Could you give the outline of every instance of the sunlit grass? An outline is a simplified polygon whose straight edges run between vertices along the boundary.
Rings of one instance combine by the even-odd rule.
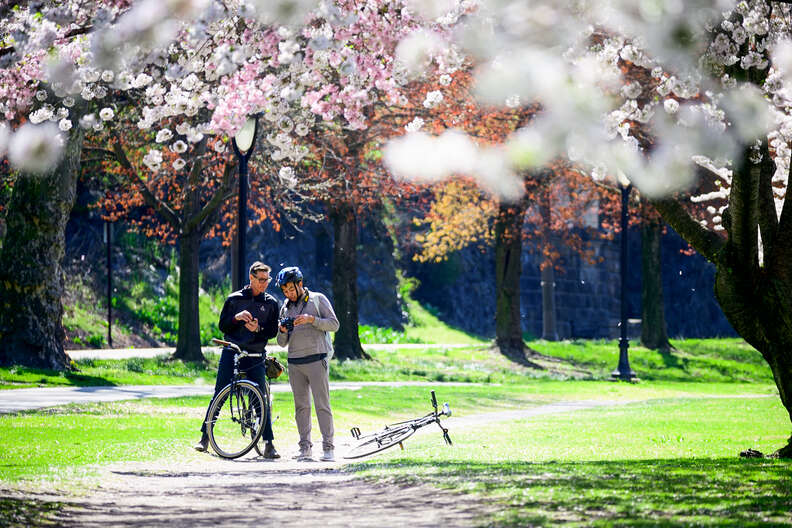
[[[0,416],[0,436],[3,440],[3,448],[0,452],[0,482],[61,476],[65,479],[78,468],[119,461],[189,458],[195,456],[190,447],[198,438],[200,425],[209,401],[208,396],[63,406],[49,410]],[[558,381],[536,381],[527,385],[492,385],[413,387],[368,387],[357,390],[338,390],[331,393],[338,441],[351,440],[347,432],[353,425],[370,432],[388,423],[422,415],[430,411],[429,391],[434,388],[440,401],[450,402],[455,416],[463,417],[497,410],[526,409],[558,401],[589,399],[631,401],[707,394],[702,384],[650,384],[636,385],[610,382]],[[296,445],[297,439],[293,418],[293,403],[289,393],[274,394],[275,436],[280,445]],[[777,400],[773,386],[754,384],[749,385],[728,384],[710,387],[709,394],[769,394],[771,402]]]
[[[496,513],[481,520],[484,526],[552,526],[561,524],[573,526],[776,526],[792,524],[792,467],[788,461],[742,460],[736,455],[748,446],[769,452],[785,444],[790,432],[788,415],[777,398],[728,399],[657,400],[616,407],[529,418],[506,424],[495,424],[451,432],[455,445],[447,449],[436,435],[429,434],[411,438],[405,452],[394,450],[350,468],[378,481],[419,482],[483,496]]]
[[[440,381],[525,384],[537,378],[562,379],[570,376],[569,370],[573,368],[575,376],[591,379],[608,379],[618,363],[618,345],[612,341],[591,341],[577,340],[557,342],[531,341],[529,346],[543,355],[563,361],[548,363],[549,369],[538,370],[514,362],[487,345],[470,345],[459,348],[429,345],[425,348],[369,349],[373,360],[331,361],[331,379],[335,381]],[[630,348],[630,363],[639,378],[645,381],[687,381],[712,383],[747,382],[772,383],[771,371],[759,353],[740,339],[674,340],[676,348],[667,355],[633,344]],[[206,364],[171,361],[165,356],[150,359],[82,360],[76,362],[79,371],[69,373],[23,367],[0,367],[0,389],[54,385],[114,385],[213,384],[219,355],[214,352],[208,352]],[[285,363],[285,353],[277,352],[275,356]],[[285,373],[281,381],[288,380]]]

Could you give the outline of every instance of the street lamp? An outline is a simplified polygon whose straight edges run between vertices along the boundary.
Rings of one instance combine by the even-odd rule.
[[[248,161],[253,149],[258,129],[258,123],[255,115],[247,118],[245,123],[232,140],[234,151],[238,157],[239,167],[238,223],[237,228],[237,241],[236,264],[231,274],[234,279],[233,290],[240,290],[245,283],[246,253],[247,207],[248,179]]]
[[[632,184],[623,173],[619,173],[619,185],[621,192],[621,224],[620,257],[620,279],[621,283],[620,318],[619,360],[617,369],[611,373],[611,378],[617,380],[628,381],[637,380],[636,374],[630,368],[628,355],[629,341],[627,337],[627,291],[626,284],[628,247],[627,242],[629,194],[632,188]]]

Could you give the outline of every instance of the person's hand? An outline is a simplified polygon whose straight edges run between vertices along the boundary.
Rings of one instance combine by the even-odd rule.
[[[308,314],[303,314],[299,315],[295,318],[294,323],[296,325],[308,324],[312,324],[315,320],[315,316]]]
[[[254,333],[258,332],[259,330],[259,323],[257,319],[254,318],[250,321],[245,323],[245,328]]]
[[[247,323],[249,323],[254,320],[255,320],[251,313],[247,310],[243,310],[235,315],[235,320],[240,321]]]
[[[279,331],[282,333],[288,333],[288,329],[285,326],[281,325],[279,327]]]

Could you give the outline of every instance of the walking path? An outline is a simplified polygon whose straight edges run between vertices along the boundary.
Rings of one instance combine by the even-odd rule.
[[[214,389],[214,385],[146,386],[108,386],[31,388],[0,390],[0,414],[4,414],[34,409],[38,409],[71,403],[80,403],[101,402],[148,398],[166,398],[199,395],[211,395]],[[398,382],[330,382],[331,390],[357,390],[366,386],[392,387],[403,386],[438,386],[439,382],[400,381]],[[290,392],[290,386],[286,383],[275,383],[270,386],[273,393]],[[476,384],[449,382],[441,384],[447,386]]]

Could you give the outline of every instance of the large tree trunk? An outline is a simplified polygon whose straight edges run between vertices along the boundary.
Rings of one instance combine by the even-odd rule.
[[[206,361],[201,350],[198,300],[199,292],[199,248],[202,234],[197,228],[188,227],[180,234],[179,245],[179,319],[177,345],[172,359],[180,359],[186,361]],[[185,217],[189,218],[197,215],[200,208],[198,189],[193,189],[189,198],[185,204]]]
[[[746,148],[741,161],[733,175],[728,208],[723,215],[723,224],[729,237],[725,241],[715,233],[702,227],[678,202],[672,199],[659,200],[654,204],[665,220],[699,252],[716,265],[715,295],[724,314],[738,334],[759,351],[770,366],[781,400],[792,422],[792,202],[787,195],[780,218],[776,214],[771,185],[775,167],[765,142],[761,146],[762,161],[758,163],[751,162],[750,147]],[[776,451],[775,456],[792,458],[792,436],[786,446]],[[760,266],[758,237],[759,230],[762,238],[764,266]]]
[[[666,321],[664,315],[663,287],[662,283],[661,250],[662,223],[649,220],[643,224],[641,229],[642,243],[642,308],[641,343],[647,348],[666,352],[670,350],[671,346],[668,338]]]
[[[525,209],[524,202],[514,204],[501,204],[495,226],[496,308],[495,318],[496,326],[496,345],[503,354],[510,357],[522,358],[524,354],[524,344],[522,338],[522,331],[520,301],[520,286],[522,243],[522,231]]]
[[[198,300],[199,292],[199,248],[201,236],[198,232],[192,231],[181,236],[179,242],[179,319],[177,345],[172,359],[180,359],[186,361],[205,361],[201,348]]]
[[[63,308],[62,301],[65,279],[62,261],[65,251],[65,227],[74,203],[83,139],[83,131],[77,126],[70,136],[66,146],[64,156],[54,171],[45,175],[21,175],[15,183],[6,219],[7,231],[0,260],[0,365],[15,364],[63,370],[70,369],[70,361],[63,348],[65,333],[62,326]]]
[[[335,354],[339,359],[370,359],[369,355],[363,350],[360,340],[358,328],[359,317],[358,308],[357,267],[356,259],[358,235],[357,217],[350,207],[340,206],[331,209],[330,214],[334,229],[333,272],[332,280],[334,308],[340,324],[339,330],[335,334],[334,344]]]

